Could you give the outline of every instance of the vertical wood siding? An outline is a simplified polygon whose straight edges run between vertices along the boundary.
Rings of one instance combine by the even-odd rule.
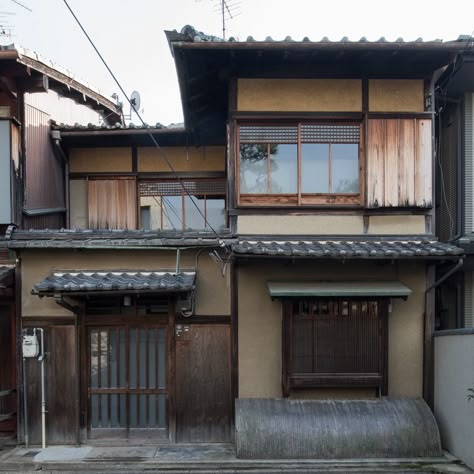
[[[407,207],[411,206],[430,207],[432,203],[432,185],[431,119],[370,119],[368,123],[367,164],[367,207]]]
[[[94,229],[135,229],[137,225],[136,183],[135,179],[113,179],[109,180],[89,180],[88,185],[89,223],[89,228]]]

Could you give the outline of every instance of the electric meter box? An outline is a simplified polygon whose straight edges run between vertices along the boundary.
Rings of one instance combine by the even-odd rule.
[[[22,343],[23,357],[27,358],[31,358],[38,357],[40,350],[40,346],[38,338],[36,335],[23,335]]]

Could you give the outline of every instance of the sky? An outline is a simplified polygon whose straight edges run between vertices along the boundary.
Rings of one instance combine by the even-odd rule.
[[[69,4],[127,93],[137,90],[141,97],[142,116],[151,126],[158,122],[165,125],[182,122],[183,118],[175,67],[163,30],[179,30],[187,23],[208,34],[222,36],[222,19],[217,11],[219,0],[68,0]],[[346,35],[351,40],[357,40],[364,36],[369,40],[376,40],[383,36],[392,42],[401,36],[406,42],[421,37],[426,41],[435,39],[454,40],[461,34],[470,35],[474,29],[474,0],[396,0],[226,0],[235,7],[234,18],[226,21],[226,37],[232,36],[241,41],[251,35],[257,40],[263,40],[268,36],[282,40],[288,36],[300,41],[306,36],[316,41],[326,36],[331,40],[339,40]],[[6,21],[12,31],[12,37],[0,36],[0,44],[14,43],[37,53],[73,74],[108,97],[119,90],[66,7],[63,0],[17,0],[33,11],[22,7],[13,0],[0,0],[0,25]],[[131,121],[138,125],[139,120],[134,116]]]

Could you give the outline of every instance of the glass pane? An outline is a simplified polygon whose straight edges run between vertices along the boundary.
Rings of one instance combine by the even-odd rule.
[[[140,206],[140,228],[145,230],[149,230],[152,228],[151,225],[151,206]]]
[[[111,394],[110,402],[111,406],[110,408],[111,410],[110,423],[112,428],[117,428],[120,426],[119,419],[119,410],[118,395],[116,394]]]
[[[110,356],[109,354],[111,367],[110,374],[110,388],[116,388],[118,383],[117,377],[118,375],[117,371],[118,367],[117,353],[118,351],[117,338],[117,334],[118,330],[112,328],[110,331]]]
[[[190,196],[186,195],[184,199],[185,213],[185,223],[186,229],[201,230],[205,228],[205,221],[203,216],[205,216],[205,200],[204,196]]]
[[[220,230],[226,228],[225,203],[225,199],[218,196],[206,195],[206,218],[208,223],[216,230]]]
[[[297,144],[272,144],[270,147],[270,191],[272,194],[279,193],[297,193]]]
[[[122,388],[126,386],[126,335],[124,329],[120,329],[119,342],[119,361],[120,359],[119,368],[119,373],[120,377],[119,386]]]
[[[334,144],[331,146],[332,162],[332,193],[359,193],[359,152],[358,154],[359,144]]]
[[[161,428],[166,428],[166,395],[164,394],[159,394],[158,397],[158,427]]]
[[[130,421],[130,428],[137,428],[138,424],[137,401],[137,395],[135,394],[130,394],[129,398],[130,400],[130,407],[129,411]]]
[[[158,342],[158,388],[165,388],[166,386],[166,333],[164,328],[159,329]]]
[[[149,414],[148,419],[150,428],[155,428],[156,426],[156,412],[157,396],[153,394],[149,394]]]
[[[301,179],[301,193],[329,193],[329,144],[319,144],[303,143],[301,146],[301,164],[302,168]]]
[[[148,368],[149,388],[156,388],[156,358],[157,360],[156,353],[156,344],[155,342],[156,338],[155,336],[157,331],[154,329],[149,329],[148,332],[149,341],[148,358]]]
[[[156,227],[157,229],[161,228],[164,230],[182,230],[183,226],[182,200],[182,196],[165,196],[161,198],[163,203],[162,208],[162,227]]]
[[[91,427],[94,428],[98,428],[99,424],[98,415],[98,410],[99,396],[97,395],[91,395]]]
[[[139,428],[146,428],[147,426],[147,395],[139,395]]]
[[[139,372],[139,388],[147,388],[147,371],[146,336],[147,331],[142,328],[139,332],[139,362],[138,366]]]
[[[137,388],[137,346],[136,342],[137,336],[137,329],[130,329],[130,359],[129,376],[130,380],[129,383],[131,388]]]
[[[98,388],[98,333],[96,330],[92,330],[90,335],[91,341],[91,375],[90,373],[91,379],[91,388]]]
[[[100,331],[100,361],[101,367],[99,384],[100,382],[100,387],[104,388],[108,388],[108,333],[105,331]]]
[[[240,144],[240,192],[243,194],[259,194],[268,192],[268,167],[267,144]]]
[[[101,423],[101,427],[103,428],[107,428],[108,426],[109,419],[108,418],[108,395],[101,395]]]

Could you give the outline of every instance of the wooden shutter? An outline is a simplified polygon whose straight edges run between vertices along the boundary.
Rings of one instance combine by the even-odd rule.
[[[367,201],[368,207],[432,207],[432,153],[431,140],[432,132],[430,119],[370,119],[368,123],[367,164]]]
[[[110,180],[89,180],[88,186],[89,229],[136,229],[136,184],[135,179],[112,179]]]

